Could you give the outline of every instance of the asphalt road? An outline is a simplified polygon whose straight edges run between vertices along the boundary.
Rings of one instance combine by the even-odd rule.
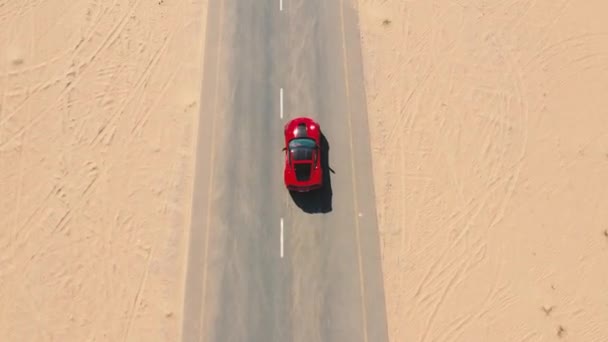
[[[207,22],[205,60],[192,221],[185,294],[183,341],[228,342],[313,341],[388,342],[381,266],[373,189],[368,128],[356,12],[349,0],[210,0]],[[330,182],[320,193],[310,196],[291,196],[283,187],[282,127],[289,119],[301,115],[313,117],[319,122],[326,138],[327,172]]]

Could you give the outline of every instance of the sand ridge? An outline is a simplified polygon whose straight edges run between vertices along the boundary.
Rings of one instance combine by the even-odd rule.
[[[608,194],[604,186],[608,169],[608,103],[605,96],[608,82],[608,25],[601,14],[607,9],[604,2],[539,1],[527,2],[436,1],[430,2],[359,0],[359,5],[380,227],[390,341],[548,341],[563,338],[574,341],[602,341],[608,336],[606,296],[608,256],[607,222]]]
[[[0,305],[0,334],[2,341],[165,341],[174,339],[180,326],[182,301],[181,294],[185,241],[189,221],[194,145],[202,63],[202,32],[206,1],[185,2],[163,1],[7,1],[0,4],[0,195]]]

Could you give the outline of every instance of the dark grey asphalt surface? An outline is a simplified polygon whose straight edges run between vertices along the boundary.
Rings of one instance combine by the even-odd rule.
[[[236,341],[303,341],[387,342],[388,338],[372,178],[369,138],[356,12],[350,1],[330,0],[283,0],[283,11],[279,11],[279,0],[210,0],[206,34],[205,61],[191,235],[185,294],[183,341],[229,342]],[[300,115],[311,116],[318,121],[327,139],[330,186],[314,196],[291,196],[282,185],[282,127],[289,119]],[[284,258],[280,257],[280,219],[284,220]],[[280,119],[279,90],[284,89],[284,118]]]

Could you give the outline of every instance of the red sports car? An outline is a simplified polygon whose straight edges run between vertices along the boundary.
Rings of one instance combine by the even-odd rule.
[[[323,175],[321,161],[321,133],[319,124],[312,119],[305,117],[298,117],[288,122],[284,127],[285,145],[283,149],[285,156],[284,181],[288,190],[300,192],[304,192],[316,189],[321,188],[323,184]]]

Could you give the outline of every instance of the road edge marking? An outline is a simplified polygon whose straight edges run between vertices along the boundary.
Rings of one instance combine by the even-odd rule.
[[[353,135],[352,126],[352,114],[351,107],[348,65],[348,57],[346,43],[346,37],[344,15],[344,0],[340,0],[340,19],[341,25],[343,61],[345,88],[347,104],[347,113],[349,129],[349,140],[351,159],[351,168],[353,176],[352,180],[354,212],[359,212],[357,188],[356,187],[356,174],[354,160]],[[362,257],[361,248],[360,227],[359,218],[355,216],[355,231],[357,248],[357,252],[359,275],[360,284],[361,306],[363,325],[364,341],[368,342],[369,340],[368,336],[367,307],[365,303],[366,294],[363,273]]]
[[[202,292],[200,327],[200,332],[199,341],[205,341],[204,335],[204,331],[206,307],[206,299],[207,285],[209,244],[211,223],[211,216],[213,187],[214,183],[213,180],[215,165],[216,126],[217,118],[218,99],[220,72],[220,67],[222,52],[223,48],[221,44],[223,35],[223,18],[225,1],[220,0],[220,8],[218,34],[218,51],[216,57],[216,70],[214,96],[214,109],[212,123],[210,161],[210,166],[207,199],[208,197],[206,227],[204,247],[204,262],[203,269]]]

